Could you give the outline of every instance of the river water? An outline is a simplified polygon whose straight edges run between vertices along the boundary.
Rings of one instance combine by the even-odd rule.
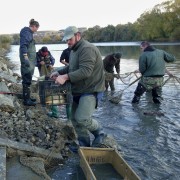
[[[105,95],[103,99],[100,103],[99,107],[95,113],[94,116],[102,125],[107,133],[113,136],[121,147],[124,158],[142,180],[160,180],[164,179],[169,180],[180,180],[180,112],[179,108],[180,100],[180,83],[175,79],[171,79],[165,83],[160,92],[163,99],[162,103],[159,105],[152,103],[151,94],[147,92],[142,97],[138,105],[132,105],[131,101],[133,97],[133,93],[137,85],[137,82],[122,92],[122,90],[128,86],[136,77],[134,73],[127,77],[126,76],[138,68],[138,59],[140,52],[139,43],[129,43],[99,43],[95,44],[100,50],[103,57],[113,52],[122,52],[123,54],[121,61],[121,71],[122,81],[115,79],[116,94],[122,93],[122,97],[120,103],[118,104],[111,103]],[[53,180],[66,179],[84,179],[83,175],[77,175],[75,166],[78,164],[77,158],[67,161],[66,166],[60,166],[54,171],[50,173]],[[180,78],[180,43],[157,43],[153,45],[157,48],[163,49],[175,55],[177,59],[177,61],[173,63],[167,64],[167,68],[171,73]],[[67,48],[67,44],[59,44],[55,45],[46,45],[56,60],[55,67],[64,66],[58,62],[63,49]],[[16,70],[19,74],[19,56],[18,52],[19,46],[12,46],[8,55],[9,59],[18,65]],[[36,45],[37,50],[43,46],[41,45]],[[39,76],[37,69],[35,71],[35,76]],[[165,74],[165,80],[169,77]]]

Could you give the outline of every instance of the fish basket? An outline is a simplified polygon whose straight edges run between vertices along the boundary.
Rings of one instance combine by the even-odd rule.
[[[39,81],[39,92],[40,102],[43,106],[50,105],[59,105],[70,104],[71,102],[72,97],[71,94],[71,86],[69,82],[67,82],[64,84],[63,85],[55,84],[55,81],[51,80],[45,80],[43,81]]]
[[[87,180],[96,180],[100,178],[101,179],[108,179],[108,176],[112,179],[133,180],[140,180],[140,178],[139,177],[127,163],[119,153],[118,151],[113,148],[98,148],[80,147],[78,151],[78,152],[80,156],[80,166],[82,169],[85,175]]]

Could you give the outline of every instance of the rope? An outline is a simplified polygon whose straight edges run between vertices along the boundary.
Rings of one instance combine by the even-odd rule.
[[[135,75],[136,77],[137,78],[138,78],[137,73],[133,72],[132,72],[128,73],[129,74],[125,77],[123,77],[119,75],[119,79],[121,80],[123,84],[128,85],[130,80],[132,77],[130,77],[128,83],[127,83],[122,79],[124,79],[130,76],[131,75]],[[126,74],[127,74],[127,73],[126,72]]]
[[[180,78],[176,77],[178,76],[173,76],[173,77],[180,85]]]
[[[167,80],[166,79],[162,85],[163,86],[173,77],[169,76]]]

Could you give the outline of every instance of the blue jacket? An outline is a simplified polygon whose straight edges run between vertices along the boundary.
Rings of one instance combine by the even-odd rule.
[[[28,52],[28,48],[29,44],[33,41],[33,33],[29,27],[25,27],[21,29],[20,34],[20,52],[21,56],[23,54],[27,54]]]

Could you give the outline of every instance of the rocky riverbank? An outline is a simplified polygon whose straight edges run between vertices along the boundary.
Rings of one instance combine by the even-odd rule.
[[[38,103],[35,107],[29,107],[23,105],[22,96],[22,90],[21,79],[20,75],[14,73],[11,67],[13,67],[5,57],[6,51],[1,49],[0,54],[0,138],[10,140],[13,142],[31,146],[31,147],[35,147],[46,150],[55,152],[62,155],[62,158],[68,156],[69,151],[68,144],[76,140],[76,135],[72,126],[66,119],[54,118],[48,117],[45,112],[49,108],[43,108],[40,103],[39,99],[38,90],[38,82],[33,82],[31,89],[33,97],[37,99]],[[12,155],[11,151],[7,151],[7,157],[18,156],[18,151]],[[2,146],[2,142],[0,142],[0,146]],[[7,143],[7,150],[9,145]]]

